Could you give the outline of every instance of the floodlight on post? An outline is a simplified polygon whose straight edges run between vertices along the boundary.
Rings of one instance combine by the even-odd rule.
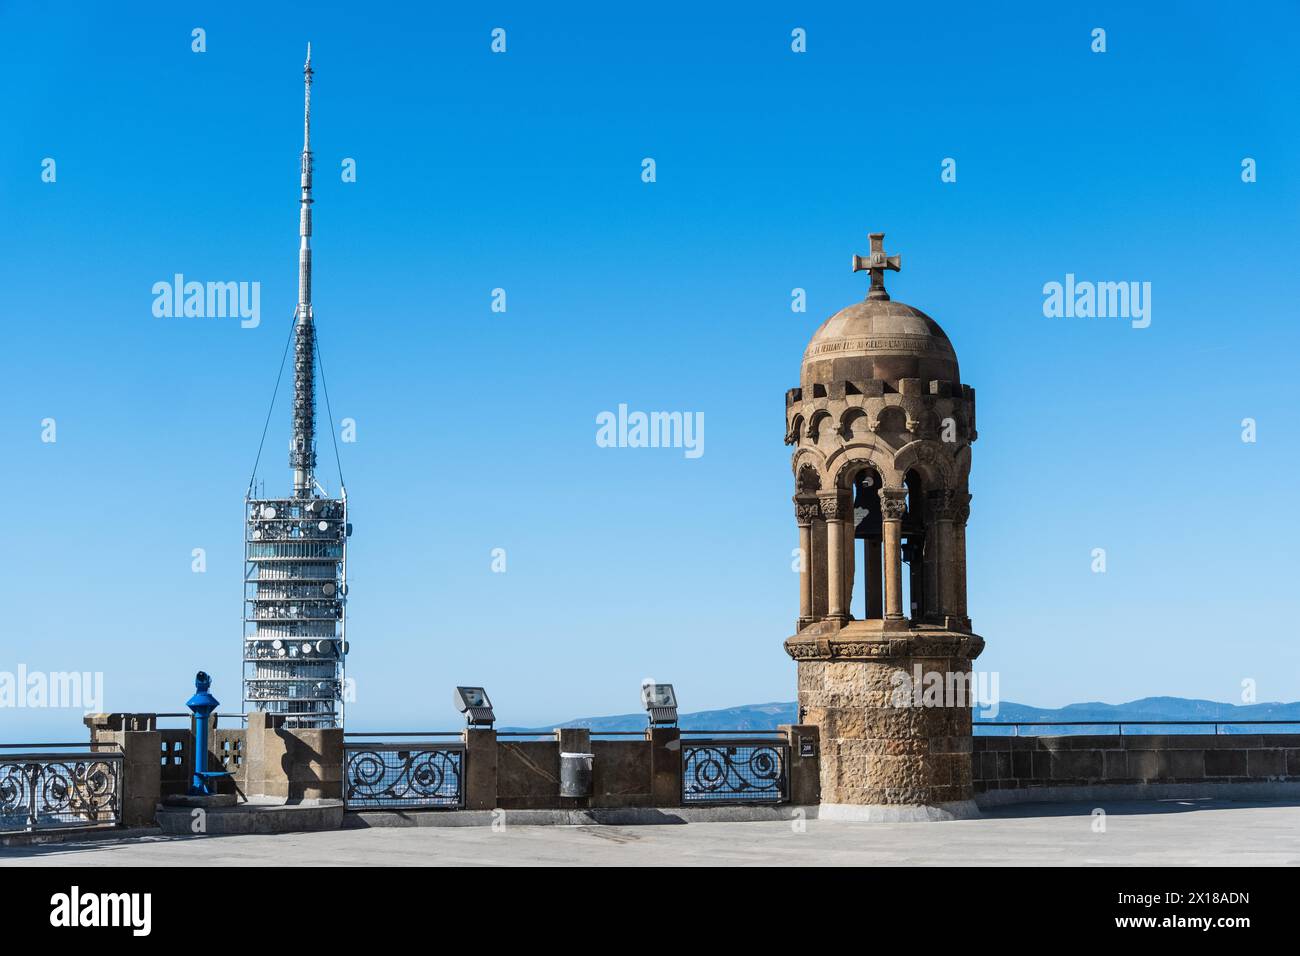
[[[673,685],[656,683],[648,681],[642,684],[641,689],[642,700],[650,726],[676,726],[678,722],[677,702]]]
[[[495,718],[492,704],[483,687],[456,686],[454,696],[455,707],[466,717],[468,726],[492,728]]]

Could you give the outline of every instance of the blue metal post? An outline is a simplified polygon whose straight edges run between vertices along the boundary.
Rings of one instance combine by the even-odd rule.
[[[213,791],[209,787],[209,779],[224,774],[212,774],[207,771],[209,724],[209,716],[216,711],[220,703],[209,692],[211,677],[201,670],[195,677],[195,693],[186,703],[193,715],[195,750],[193,757],[193,774],[188,793],[193,796],[202,796],[211,795]]]

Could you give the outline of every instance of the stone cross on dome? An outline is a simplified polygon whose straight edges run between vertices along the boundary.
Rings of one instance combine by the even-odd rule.
[[[870,243],[870,254],[866,259],[855,254],[852,259],[852,268],[854,272],[866,270],[871,273],[871,285],[867,298],[875,300],[890,300],[884,285],[884,274],[886,270],[901,271],[901,256],[886,254],[883,250],[884,233],[870,233],[869,237]]]

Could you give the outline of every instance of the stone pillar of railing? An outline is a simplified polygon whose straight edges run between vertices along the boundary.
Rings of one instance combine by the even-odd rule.
[[[161,737],[156,728],[156,715],[147,713],[96,713],[86,715],[83,720],[90,732],[90,744],[113,744],[117,747],[91,748],[108,753],[120,748],[122,754],[121,805],[121,823],[126,827],[152,826],[160,800],[161,778]]]
[[[283,716],[254,712],[247,715],[246,741],[247,793],[251,798],[258,796],[289,799],[340,799],[342,795],[343,763],[344,759],[342,728],[286,728]]]
[[[649,727],[646,732],[646,738],[651,742],[651,781],[653,805],[657,807],[676,807],[682,804],[682,757],[680,731],[678,727]]]
[[[820,804],[820,751],[819,730],[816,725],[779,725],[778,730],[786,736],[789,748],[789,803],[798,806],[814,806]]]
[[[498,752],[497,735],[494,729],[477,727],[467,727],[463,734],[465,746],[464,762],[462,767],[464,807],[471,810],[491,810],[497,808],[498,774]]]

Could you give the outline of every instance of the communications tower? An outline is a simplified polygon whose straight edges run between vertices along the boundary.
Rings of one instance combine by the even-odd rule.
[[[310,146],[311,52],[309,44],[304,71],[304,138],[301,160],[300,234],[298,299],[293,328],[294,382],[290,463],[293,472],[292,495],[279,498],[254,497],[251,483],[245,511],[244,640],[244,708],[285,716],[287,727],[333,727],[342,725],[344,665],[346,650],[347,541],[351,531],[341,473],[339,497],[330,497],[315,478],[315,382],[317,348],[311,292],[312,154]]]

